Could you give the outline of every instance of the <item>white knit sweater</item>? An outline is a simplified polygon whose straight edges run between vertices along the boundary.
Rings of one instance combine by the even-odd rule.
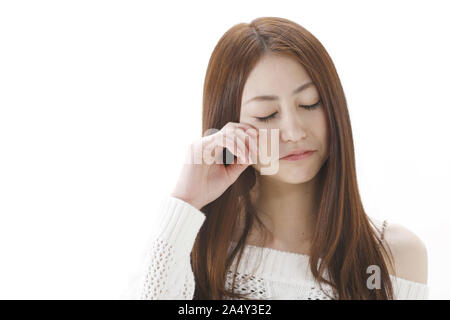
[[[122,298],[127,299],[146,299],[157,300],[164,299],[191,300],[193,297],[195,285],[190,259],[190,254],[196,237],[206,217],[203,213],[186,202],[172,196],[168,196],[162,200],[156,223],[147,251],[143,254],[141,264],[131,277],[127,291],[123,293]],[[244,248],[244,254],[240,263],[235,284],[235,292],[244,293],[250,293],[249,298],[254,299],[324,300],[329,299],[320,288],[318,284],[314,279],[309,268],[309,256],[300,254],[249,245]],[[391,275],[395,299],[428,299],[429,289],[427,285],[396,277]],[[227,288],[231,290],[232,271],[235,266],[234,262],[228,273],[226,284]],[[333,295],[331,288],[322,283],[322,289]],[[230,249],[236,244],[233,242]]]

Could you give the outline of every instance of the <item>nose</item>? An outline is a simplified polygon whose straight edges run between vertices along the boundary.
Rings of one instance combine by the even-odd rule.
[[[300,115],[294,112],[292,112],[285,115],[284,119],[282,119],[280,130],[280,139],[284,142],[296,142],[302,139],[306,139],[306,131]]]

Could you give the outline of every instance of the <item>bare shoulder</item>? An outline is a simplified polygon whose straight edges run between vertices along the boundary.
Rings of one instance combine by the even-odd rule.
[[[393,275],[400,278],[420,283],[427,284],[428,262],[427,250],[423,241],[412,231],[400,224],[396,223],[388,223],[385,230],[384,239],[391,249],[395,264],[395,271]]]

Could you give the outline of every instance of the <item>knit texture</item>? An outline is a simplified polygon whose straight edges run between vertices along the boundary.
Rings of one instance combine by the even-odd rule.
[[[195,284],[190,258],[190,254],[196,237],[206,217],[202,212],[186,202],[171,196],[167,196],[162,201],[148,245],[139,269],[131,275],[128,289],[121,297],[125,299],[173,300],[189,300],[193,299]],[[274,300],[278,299],[297,300],[330,300],[326,293],[336,298],[331,287],[323,283],[319,285],[313,277],[309,268],[309,256],[301,254],[250,245],[246,245],[236,275],[234,287],[235,292],[244,294],[251,299]],[[394,299],[404,300],[428,299],[429,293],[428,285],[400,278],[390,275],[394,290]],[[227,274],[225,285],[227,289],[231,290],[236,261],[234,261]],[[381,231],[382,240],[387,223],[384,221]],[[237,244],[232,242],[229,251]],[[329,279],[325,272],[324,277]]]

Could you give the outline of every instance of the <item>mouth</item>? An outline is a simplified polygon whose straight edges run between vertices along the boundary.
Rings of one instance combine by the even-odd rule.
[[[280,159],[280,160],[295,161],[309,158],[316,150],[303,150],[299,151],[293,152],[281,158]]]

